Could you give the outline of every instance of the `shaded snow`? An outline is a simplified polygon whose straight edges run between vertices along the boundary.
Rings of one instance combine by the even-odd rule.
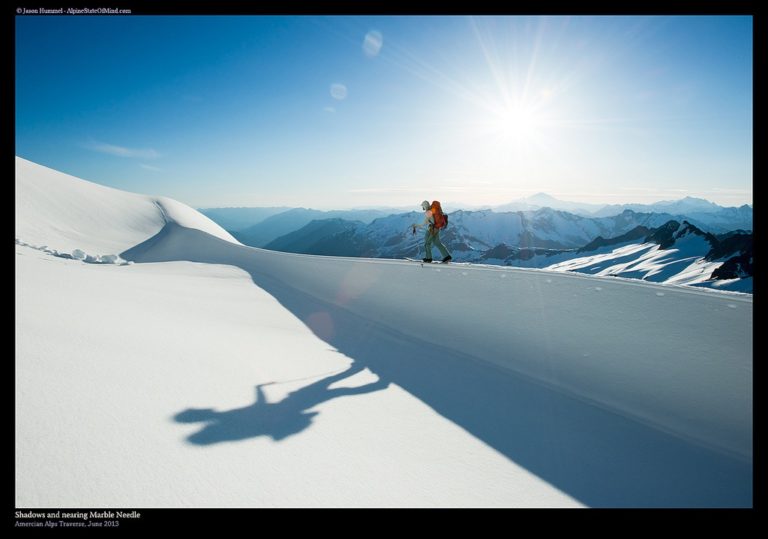
[[[753,291],[753,277],[747,277],[745,278],[720,280],[699,282],[700,283],[693,283],[694,286],[708,287],[714,290],[720,290],[745,293],[751,294]]]

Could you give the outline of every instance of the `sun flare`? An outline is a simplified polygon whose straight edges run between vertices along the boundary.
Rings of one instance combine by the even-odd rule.
[[[516,140],[523,140],[535,138],[542,124],[541,118],[533,107],[517,104],[502,108],[497,114],[495,130],[506,138],[510,138]]]

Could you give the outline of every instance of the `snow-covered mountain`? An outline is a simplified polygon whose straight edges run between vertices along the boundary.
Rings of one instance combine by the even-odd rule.
[[[753,211],[751,206],[745,204],[739,207],[723,207],[703,199],[691,197],[686,197],[679,200],[658,202],[653,204],[636,204],[608,205],[595,212],[595,216],[605,217],[619,214],[627,210],[644,213],[656,212],[674,215],[678,221],[686,220],[696,223],[700,227],[715,233],[722,233],[737,229],[752,230],[753,222]]]
[[[296,255],[242,246],[197,212],[178,202],[108,189],[16,159],[16,217],[15,500],[17,507],[360,507],[364,506],[645,507],[748,507],[752,505],[752,298],[744,295],[548,271],[498,267],[426,266],[404,261]],[[112,253],[127,263],[91,264],[65,257],[69,249],[100,257]]]
[[[560,200],[545,193],[539,193],[492,208],[495,212],[518,211],[533,211],[547,207],[552,209],[564,211],[586,217],[609,217],[619,215],[628,210],[637,213],[657,213],[671,216],[678,221],[687,220],[716,233],[722,233],[737,229],[751,230],[753,219],[752,207],[748,205],[737,207],[724,207],[703,199],[688,196],[677,200],[660,201],[652,204],[612,204],[608,205],[583,203]]]
[[[598,275],[623,276],[655,281],[706,286],[751,293],[751,235],[743,231],[730,232],[750,241],[749,254],[740,264],[737,272],[723,270],[718,279],[713,279],[713,272],[733,257],[743,256],[748,251],[735,249],[713,256],[712,251],[719,242],[715,236],[686,221],[684,229],[675,237],[682,242],[682,237],[691,234],[707,238],[706,242],[699,242],[683,248],[670,248],[675,241],[673,234],[681,225],[668,214],[638,214],[628,209],[618,216],[595,219],[546,208],[532,212],[508,212],[499,214],[490,210],[471,212],[460,210],[449,214],[449,226],[441,235],[455,260],[499,265],[587,272]],[[370,224],[335,219],[314,221],[302,228],[267,244],[265,248],[287,252],[322,255],[389,258],[422,257],[423,231],[413,235],[410,224],[421,218],[421,213],[412,212],[378,219]],[[667,268],[664,272],[613,271],[591,261],[597,254],[601,264],[613,256],[623,261],[623,267],[634,267],[630,257],[652,257]],[[678,273],[670,274],[673,268],[679,269]]]
[[[698,221],[711,231],[720,233],[738,229],[750,231],[753,229],[753,210],[751,206],[747,205],[743,205],[737,208],[735,207],[722,208],[716,212],[696,212],[690,211],[685,214],[689,219]]]
[[[617,216],[602,218],[588,218],[565,212],[544,208],[536,211],[498,213],[490,210],[478,211],[455,211],[449,213],[449,225],[441,236],[444,242],[454,254],[455,259],[461,261],[480,261],[488,250],[502,244],[517,247],[551,249],[573,249],[581,247],[599,236],[616,237],[640,226],[655,228],[673,219],[669,214],[639,214],[629,210]],[[423,233],[412,235],[410,224],[422,222],[423,216],[420,211],[379,218],[368,224],[348,224],[343,233],[322,238],[322,245],[311,244],[308,250],[299,252],[330,255],[334,252],[344,252],[352,256],[395,258],[418,256]],[[317,237],[318,223],[295,232],[290,236],[294,242],[303,235]],[[287,245],[281,241],[272,245]],[[244,238],[240,240],[247,244]]]
[[[703,199],[689,197],[676,201],[664,201],[653,204],[600,205],[562,201],[543,193],[496,207],[476,210],[455,209],[451,213],[454,222],[462,222],[464,229],[451,238],[465,260],[476,260],[485,256],[483,252],[500,245],[542,249],[568,249],[582,246],[597,236],[616,237],[639,225],[654,227],[672,220],[689,222],[701,229],[720,234],[739,229],[752,230],[752,208],[747,205],[737,208],[724,208]],[[352,210],[324,211],[302,208],[212,208],[199,210],[236,236],[242,243],[256,247],[267,247],[272,249],[313,254],[343,253],[350,256],[379,256],[388,257],[413,256],[414,247],[408,242],[399,242],[394,238],[402,231],[387,229],[388,225],[400,225],[402,212],[387,208]],[[376,247],[375,242],[381,239],[381,234],[372,234],[365,230],[351,231],[352,226],[347,224],[339,238],[328,237],[320,238],[318,234],[321,225],[313,224],[303,231],[312,221],[335,220],[326,229],[341,233],[339,220],[362,222],[361,229],[369,226],[387,228],[386,249]],[[307,239],[298,239],[305,234],[312,235],[321,245],[314,245]],[[414,212],[405,212],[418,220]],[[290,245],[304,245],[303,250]],[[280,239],[290,234],[290,240]]]
[[[594,275],[622,277],[663,283],[692,285],[751,293],[753,285],[752,268],[752,234],[730,235],[724,242],[686,222],[671,221],[648,236],[644,242],[628,242],[617,247],[603,247],[594,249],[592,253],[581,252],[582,256],[545,266],[549,269],[559,271],[575,271]]]
[[[596,214],[602,216],[608,216],[623,212],[628,209],[639,212],[662,212],[674,214],[703,213],[716,213],[724,208],[720,206],[704,199],[688,196],[678,200],[661,201],[651,204],[628,204],[606,205],[601,208]]]
[[[752,234],[742,231],[735,231],[728,234],[717,236],[702,231],[688,222],[670,221],[655,229],[639,226],[625,234],[614,238],[599,237],[579,249],[537,249],[512,247],[502,244],[486,252],[481,259],[483,263],[545,269],[557,271],[573,271],[595,275],[631,278],[654,282],[690,285],[742,292],[753,293],[752,266],[753,247]]]
[[[493,211],[498,212],[534,211],[539,209],[546,208],[565,211],[579,215],[586,216],[590,216],[605,206],[600,204],[581,203],[561,200],[544,193],[538,193],[531,196],[512,201],[508,203],[492,207]]]

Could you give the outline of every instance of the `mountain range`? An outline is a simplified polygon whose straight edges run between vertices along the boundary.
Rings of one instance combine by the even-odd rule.
[[[751,231],[754,211],[751,206],[723,207],[702,199],[688,197],[675,201],[662,201],[651,205],[631,204],[606,206],[562,201],[543,193],[491,208],[454,210],[452,206],[443,206],[451,217],[451,223],[461,225],[458,229],[451,227],[449,241],[456,241],[460,250],[485,250],[502,243],[514,246],[544,248],[580,248],[598,236],[609,237],[620,236],[639,224],[653,228],[671,220],[686,221],[707,232],[721,234],[736,230]],[[352,256],[362,251],[375,256],[414,254],[412,248],[395,239],[410,223],[421,220],[420,212],[403,212],[401,208],[381,208],[325,211],[303,208],[209,208],[199,210],[246,245],[298,252],[346,253]],[[313,225],[305,231],[300,230],[314,221],[340,220],[348,223],[343,225],[337,221]],[[365,227],[386,229],[384,234],[361,231]],[[329,238],[343,231],[344,242]],[[313,245],[312,237],[323,245]],[[347,222],[360,222],[354,227]],[[309,233],[311,238],[301,238]]]
[[[535,195],[490,208],[497,212],[512,211],[533,211],[547,207],[589,217],[608,217],[618,215],[628,210],[640,213],[664,213],[673,215],[679,218],[696,220],[716,232],[723,232],[733,229],[751,229],[752,223],[752,206],[745,204],[738,207],[724,207],[704,199],[689,196],[676,200],[661,201],[650,204],[641,204],[635,203],[606,205],[574,202],[560,200],[545,193],[537,193]]]
[[[639,226],[620,237],[607,239],[599,237],[589,244],[575,251],[503,249],[498,247],[485,255],[482,261],[495,264],[541,268],[557,271],[569,271],[593,275],[629,278],[661,283],[687,285],[750,293],[753,289],[753,234],[742,231],[735,231],[727,234],[715,235],[703,231],[688,222],[670,221],[655,229]]]
[[[638,213],[628,209],[614,217],[590,218],[546,208],[530,212],[457,211],[450,215],[450,225],[441,236],[456,261],[508,266],[530,267],[604,275],[631,277],[658,282],[672,282],[748,292],[752,291],[752,233],[742,230],[716,235],[687,220],[678,221],[669,214]],[[414,234],[410,226],[420,218],[420,213],[413,212],[376,219],[368,224],[336,218],[316,220],[265,245],[269,250],[318,255],[377,258],[419,258],[423,256],[423,233]]]
[[[282,236],[298,230],[315,220],[340,219],[369,223],[375,219],[389,215],[389,211],[376,209],[354,210],[343,210],[325,211],[302,208],[295,208],[273,214],[252,224],[245,226],[245,221],[241,220],[238,228],[228,228],[223,224],[222,217],[229,218],[228,212],[220,208],[219,211],[207,210],[201,212],[218,223],[233,234],[238,240],[247,245],[261,247]]]
[[[451,214],[457,211],[491,211],[495,213],[532,212],[547,208],[590,218],[619,216],[627,209],[637,213],[657,213],[669,215],[678,221],[687,220],[712,233],[724,233],[736,229],[751,230],[753,210],[751,206],[745,204],[739,207],[723,207],[703,199],[688,197],[673,201],[662,201],[652,204],[634,204],[608,205],[563,201],[544,193],[537,194],[496,206],[470,206],[458,203],[443,204],[444,209]],[[336,218],[353,221],[357,220],[368,223],[377,218],[408,213],[404,208],[385,207],[345,210],[324,211],[302,208],[270,208],[206,208],[198,210],[231,232],[236,232],[240,240],[247,244],[261,247],[284,235],[297,230],[314,220]]]
[[[544,193],[534,195],[492,208],[448,210],[451,225],[441,235],[456,261],[501,265],[561,269],[614,275],[628,273],[623,270],[612,273],[580,258],[595,256],[595,250],[606,261],[612,246],[647,245],[643,250],[635,249],[636,256],[653,257],[651,251],[661,250],[665,266],[682,256],[680,249],[669,249],[674,239],[660,237],[665,231],[677,231],[683,222],[685,230],[696,235],[707,235],[709,248],[699,242],[690,256],[701,264],[695,276],[689,271],[676,281],[706,286],[710,282],[734,290],[751,292],[752,206],[746,205],[726,208],[703,199],[691,197],[648,204],[601,205],[562,201]],[[422,257],[423,243],[422,235],[412,233],[410,225],[422,221],[421,211],[406,212],[393,208],[324,211],[302,208],[213,208],[200,211],[229,230],[232,235],[244,244],[278,251],[319,255],[382,258]],[[668,272],[650,271],[636,273],[646,280],[665,281]],[[719,247],[723,252],[714,258],[711,251],[725,234],[735,238]],[[727,249],[733,242],[740,243],[740,248]]]

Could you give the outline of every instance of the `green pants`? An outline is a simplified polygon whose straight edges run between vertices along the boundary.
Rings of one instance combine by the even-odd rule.
[[[425,244],[426,258],[432,259],[432,245],[436,246],[444,258],[450,255],[448,251],[441,241],[439,237],[439,230],[430,230],[428,229],[425,236]]]

